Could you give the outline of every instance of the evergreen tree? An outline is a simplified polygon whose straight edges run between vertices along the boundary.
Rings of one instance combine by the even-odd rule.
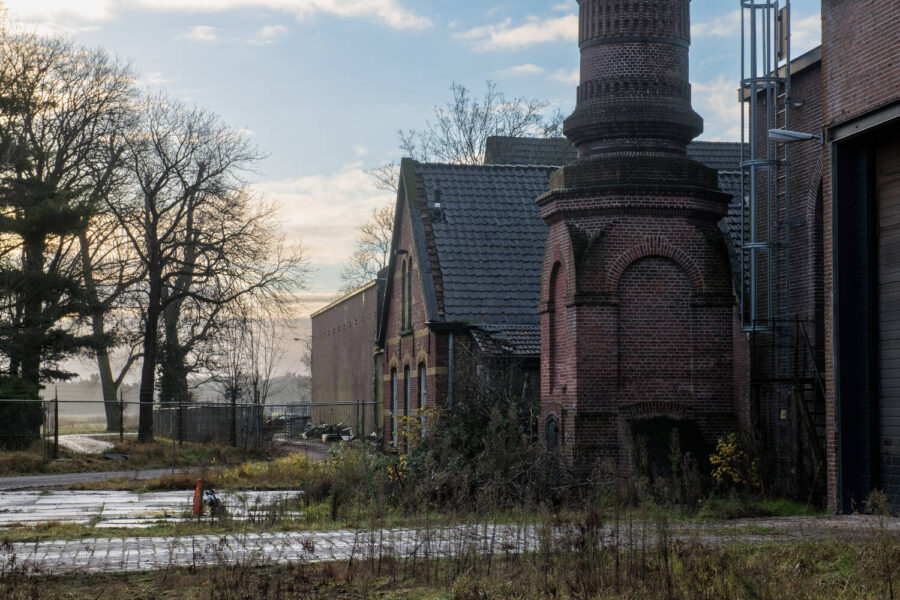
[[[0,49],[0,111],[0,137],[5,151],[0,170],[0,341],[0,352],[7,358],[6,372],[36,387],[43,381],[71,376],[57,366],[63,359],[86,348],[94,348],[108,341],[80,333],[79,325],[92,310],[90,295],[85,292],[78,252],[78,239],[101,209],[103,195],[120,152],[111,147],[130,110],[131,80],[127,69],[101,52],[91,52],[61,40],[23,34],[5,34]]]

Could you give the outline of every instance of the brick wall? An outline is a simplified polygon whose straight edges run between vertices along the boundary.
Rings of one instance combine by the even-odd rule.
[[[822,0],[822,11],[824,124],[831,128],[900,100],[900,26],[900,4],[894,0]],[[833,510],[840,508],[839,471],[840,440],[836,424],[834,386],[834,316],[833,207],[832,145],[826,144],[824,161],[826,166],[823,179],[824,281],[825,314],[829,317],[824,322],[826,375],[828,392],[827,413],[827,436],[829,507]]]
[[[400,251],[395,256],[384,315],[386,320],[382,370],[378,377],[381,383],[384,410],[382,428],[383,440],[386,447],[392,447],[394,422],[407,416],[419,415],[419,366],[424,364],[426,375],[426,406],[444,405],[447,399],[448,347],[449,334],[432,332],[428,325],[422,283],[419,274],[419,260],[413,239],[409,208],[405,199],[398,206],[398,227],[394,232],[396,248]],[[408,265],[411,279],[412,319],[408,324],[403,317],[404,279],[404,264]],[[409,368],[410,412],[406,414],[404,395],[408,386],[404,375]],[[395,370],[398,413],[393,415],[393,379],[392,374]],[[398,441],[398,448],[401,452],[406,450],[402,437]]]
[[[312,368],[312,403],[373,402],[375,398],[373,375],[377,311],[377,285],[373,282],[313,315],[311,348]],[[352,425],[355,433],[365,435],[370,432],[358,431],[362,427],[356,406],[332,407],[328,412],[328,420]],[[374,424],[367,422],[364,426],[369,430]]]
[[[758,444],[757,451],[762,455],[764,476],[782,492],[788,494],[809,494],[809,488],[821,486],[824,482],[815,482],[816,472],[808,439],[794,410],[792,384],[769,383],[793,375],[793,368],[786,360],[792,358],[793,328],[788,322],[796,318],[804,325],[815,351],[814,360],[821,369],[824,365],[824,294],[822,252],[823,236],[821,188],[825,149],[813,141],[788,146],[789,157],[779,153],[779,159],[790,159],[789,198],[776,193],[767,199],[765,171],[761,170],[757,188],[761,207],[757,221],[761,239],[773,242],[772,257],[772,290],[768,290],[768,266],[761,252],[758,274],[760,314],[765,318],[771,293],[772,317],[780,321],[781,330],[777,336],[764,332],[742,335],[743,347],[736,349],[745,362],[736,361],[739,371],[745,371],[746,390],[739,388],[747,403],[746,424]],[[791,109],[789,129],[804,132],[818,132],[822,126],[823,110],[821,64],[816,50],[794,60],[791,80],[793,105]],[[809,408],[817,422],[819,436],[825,437],[825,399],[810,391],[807,395]],[[764,102],[758,112],[763,127],[756,133],[758,145],[768,144]],[[803,369],[800,377],[813,377],[809,369]],[[780,169],[771,181],[786,174]],[[764,208],[769,202],[772,210],[767,214]],[[788,213],[785,204],[788,200],[791,206]]]

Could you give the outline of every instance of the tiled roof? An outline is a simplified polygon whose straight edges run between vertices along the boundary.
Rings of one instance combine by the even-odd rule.
[[[694,141],[687,146],[687,154],[695,160],[718,171],[740,171],[741,142],[720,142]]]
[[[541,269],[547,230],[534,199],[548,191],[550,175],[557,167],[532,165],[455,165],[406,162],[406,189],[416,192],[409,198],[415,242],[425,289],[428,317],[432,322],[466,323],[480,332],[475,335],[485,351],[505,348],[519,356],[535,356],[539,353],[538,306],[541,281]],[[720,170],[720,188],[734,196],[740,196],[740,144],[701,142],[691,146],[690,154]],[[548,140],[523,140],[521,147],[546,147]],[[723,221],[723,225],[733,226],[734,218]],[[512,138],[513,147],[520,142]]]
[[[482,353],[494,356],[502,355],[523,358],[536,358],[540,356],[540,328],[536,325],[520,325],[498,326],[486,325],[469,330]]]
[[[538,324],[538,317],[536,310],[540,286],[542,260],[547,228],[540,215],[535,199],[547,191],[553,167],[444,165],[418,163],[415,167],[420,206],[427,210],[441,281],[438,303],[444,310],[443,319],[449,322]],[[434,204],[440,204],[439,212]]]
[[[741,229],[743,225],[745,237],[749,235],[749,225],[746,219],[747,215],[743,215],[744,221],[742,225],[743,203],[741,199],[741,171],[719,171],[719,186],[721,190],[732,195],[732,200],[729,205],[727,215],[720,224],[720,228],[726,237],[731,262],[733,281],[736,290],[740,288],[740,255]]]

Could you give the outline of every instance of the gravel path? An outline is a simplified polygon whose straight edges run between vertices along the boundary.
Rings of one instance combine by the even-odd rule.
[[[175,566],[283,564],[297,562],[318,562],[373,559],[382,556],[432,558],[470,552],[488,554],[516,553],[537,548],[544,534],[535,527],[493,526],[486,525],[432,530],[385,530],[365,532],[346,531],[273,533],[221,536],[210,535],[175,538],[142,537],[10,544],[0,550],[0,574],[13,566],[33,573],[100,572],[119,572],[157,570]],[[671,538],[711,545],[731,543],[761,543],[794,539],[816,539],[834,536],[852,537],[869,536],[884,530],[879,520],[863,517],[835,517],[827,518],[745,520],[722,524],[673,528]],[[556,529],[552,533],[556,543],[566,545],[575,532]],[[893,535],[900,535],[900,520],[893,519],[884,526]],[[615,536],[607,528],[601,538],[609,545]],[[647,544],[653,544],[654,528],[648,525]],[[745,532],[747,527],[755,527],[752,533]]]

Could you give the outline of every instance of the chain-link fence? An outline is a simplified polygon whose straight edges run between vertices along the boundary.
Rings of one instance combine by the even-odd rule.
[[[302,452],[314,458],[323,458],[333,442],[366,437],[377,429],[376,403],[346,403],[312,404],[307,402],[275,405],[248,403],[213,403],[153,404],[153,432],[155,437],[180,442],[227,444],[253,452],[280,448],[287,452]],[[96,448],[135,436],[138,430],[140,402],[123,400],[107,404],[101,401],[60,399],[55,396],[38,400],[0,400],[0,451],[34,449],[38,444],[45,459],[57,457],[61,447],[66,450],[91,452]]]

